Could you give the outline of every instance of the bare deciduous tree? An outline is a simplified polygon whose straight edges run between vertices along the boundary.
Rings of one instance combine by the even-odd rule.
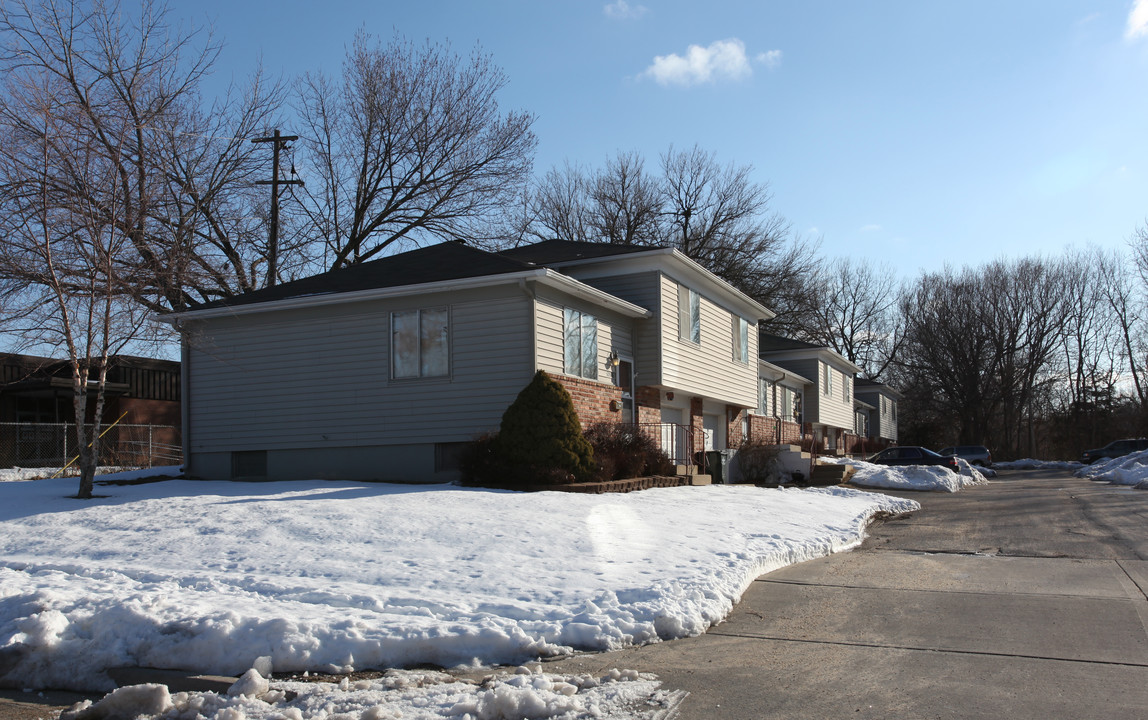
[[[902,316],[897,312],[899,293],[896,272],[888,265],[876,265],[847,258],[838,258],[830,263],[821,265],[808,273],[805,293],[799,298],[805,305],[800,313],[801,323],[794,336],[833,349],[855,364],[865,369],[868,378],[882,378],[904,339]]]
[[[1062,381],[1054,391],[1059,400],[1060,409],[1069,421],[1066,435],[1077,444],[1095,445],[1100,439],[1097,433],[1099,414],[1107,410],[1106,405],[1117,396],[1119,380],[1120,337],[1109,300],[1113,289],[1112,283],[1123,284],[1114,277],[1114,272],[1123,271],[1123,260],[1099,248],[1090,248],[1084,251],[1068,250],[1061,259],[1064,280],[1065,318],[1060,335]]]
[[[263,235],[250,187],[253,174],[266,167],[245,138],[275,105],[275,91],[256,82],[240,97],[227,96],[204,112],[197,88],[216,57],[216,46],[196,30],[173,34],[166,9],[149,2],[127,12],[114,3],[72,0],[11,0],[0,5],[0,191],[0,279],[10,292],[5,311],[20,318],[10,329],[24,347],[66,354],[71,367],[81,474],[80,496],[90,497],[97,459],[109,358],[156,331],[145,317],[152,311],[184,308],[190,302],[254,288],[263,256],[252,235]]]
[[[49,188],[56,202],[72,204],[129,238],[131,251],[114,258],[123,277],[130,277],[137,300],[154,311],[184,308],[190,302],[245,292],[262,284],[260,269],[265,263],[265,225],[256,212],[263,199],[253,193],[253,178],[266,172],[269,160],[248,139],[277,109],[282,91],[256,76],[244,91],[233,91],[204,110],[198,88],[217,57],[218,45],[199,29],[173,34],[167,9],[148,0],[128,13],[117,4],[76,0],[12,0],[0,6],[2,101],[0,105],[0,152],[15,155],[43,140],[44,128],[37,124],[43,112],[59,115],[69,133],[102,158],[111,182],[95,186],[67,175],[68,167],[58,168]],[[9,189],[22,183],[17,164],[8,166],[14,174],[0,180]]]
[[[1148,235],[1142,229],[1133,240],[1132,247],[1134,263],[1141,281],[1139,287],[1135,286],[1133,278],[1122,258],[1112,255],[1105,257],[1100,267],[1103,293],[1119,336],[1118,342],[1132,382],[1134,392],[1142,413],[1148,412],[1148,381],[1145,377],[1145,364],[1148,360],[1148,349],[1144,315],[1145,293],[1148,288]]]
[[[1053,380],[1052,364],[1065,318],[1062,270],[1054,263],[1032,258],[1008,262],[999,260],[982,267],[965,267],[958,273],[949,268],[939,273],[924,273],[903,297],[901,311],[906,327],[905,342],[897,361],[903,385],[933,391],[932,407],[955,421],[957,437],[933,438],[938,442],[987,443],[992,436],[994,445],[1007,457],[1015,455],[1022,444],[1021,427],[1042,387]]]
[[[29,95],[43,99],[38,112],[25,118],[43,129],[40,141],[22,153],[0,153],[0,172],[22,181],[4,186],[4,210],[0,225],[5,241],[0,247],[0,276],[17,287],[6,299],[19,309],[19,320],[8,322],[8,331],[27,346],[65,351],[70,365],[80,474],[79,498],[91,498],[98,457],[109,358],[138,337],[145,323],[143,307],[133,301],[119,272],[121,258],[131,251],[129,237],[104,218],[117,212],[121,192],[106,157],[86,139],[74,133],[69,116],[55,103],[50,76],[39,76],[40,86],[25,85]],[[85,186],[82,197],[99,197],[107,205],[98,212],[88,206],[63,202],[54,189],[62,176]]]
[[[646,174],[642,158],[635,153],[619,153],[595,173],[570,165],[548,172],[535,188],[530,203],[528,235],[538,238],[674,247],[779,313],[772,326],[782,332],[790,330],[804,289],[803,276],[814,269],[817,242],[808,242],[790,232],[789,224],[770,208],[771,196],[768,185],[753,181],[751,166],[721,165],[712,154],[695,147],[687,151],[669,150],[661,156],[659,177]]]
[[[322,75],[305,75],[299,86],[298,110],[304,122],[307,152],[305,207],[307,225],[324,246],[324,264],[332,268],[367,260],[404,239],[446,238],[483,239],[492,218],[514,202],[530,171],[536,140],[531,128],[533,116],[524,112],[501,113],[495,97],[508,80],[488,55],[475,51],[464,61],[442,45],[417,46],[398,37],[385,45],[374,43],[369,35],[360,32],[349,50],[339,82]]]

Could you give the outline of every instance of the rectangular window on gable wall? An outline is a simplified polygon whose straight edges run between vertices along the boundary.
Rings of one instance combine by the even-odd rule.
[[[770,412],[770,397],[772,393],[772,383],[764,378],[759,378],[758,399],[756,414],[762,416],[769,416]]]
[[[851,376],[843,373],[842,378],[842,401],[846,403],[850,403],[851,387]]]
[[[832,395],[832,369],[827,363],[824,367],[824,395]]]
[[[734,360],[743,364],[748,364],[749,358],[749,349],[748,320],[737,316],[733,316],[734,342]]]
[[[597,320],[594,316],[569,308],[564,308],[564,365],[566,374],[596,380],[598,376],[597,359]]]
[[[698,292],[679,284],[679,332],[681,339],[688,340],[696,344],[700,344],[700,297]]]
[[[397,379],[439,377],[449,375],[449,308],[430,308],[391,313],[391,377]]]

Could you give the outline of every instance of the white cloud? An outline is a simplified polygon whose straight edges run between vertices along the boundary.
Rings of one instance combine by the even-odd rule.
[[[606,16],[612,19],[622,20],[639,19],[648,12],[648,8],[642,5],[631,5],[625,0],[617,0],[614,2],[604,6],[603,11]]]
[[[756,58],[757,61],[765,65],[768,69],[773,70],[780,66],[783,51],[775,49],[764,53],[760,53]]]
[[[1127,27],[1125,35],[1126,39],[1133,40],[1144,37],[1148,37],[1148,0],[1135,0],[1134,4],[1129,14],[1127,22]]]
[[[690,45],[684,56],[676,54],[655,57],[653,63],[642,75],[652,77],[660,86],[677,85],[685,87],[724,80],[741,80],[753,74],[752,65],[746,53],[745,43],[736,38],[714,42],[707,47]],[[773,50],[756,56],[755,61],[764,64],[772,70],[780,63],[781,50]]]
[[[860,230],[862,232],[873,232],[881,230],[881,225],[877,224],[868,224],[861,227]]]

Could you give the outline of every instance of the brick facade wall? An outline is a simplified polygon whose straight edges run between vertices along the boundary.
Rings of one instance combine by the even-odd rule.
[[[622,422],[621,401],[622,389],[616,386],[564,375],[554,375],[553,379],[559,382],[570,394],[581,424],[584,431],[597,422]],[[617,401],[618,410],[611,410],[611,401]]]
[[[747,421],[748,409],[727,405],[727,409],[726,414],[728,422],[727,427],[727,445],[731,448],[736,448],[741,446],[747,439],[743,434],[743,421]]]
[[[749,417],[750,441],[755,443],[770,444],[784,444],[801,445],[803,440],[801,425],[797,423],[782,421],[777,418],[752,414]]]
[[[637,405],[637,423],[661,423],[661,390],[653,386],[639,386],[636,390],[635,400]]]
[[[695,453],[702,451],[705,446],[705,440],[703,410],[704,403],[702,398],[698,397],[692,397],[690,403],[690,427],[692,439],[692,448]]]

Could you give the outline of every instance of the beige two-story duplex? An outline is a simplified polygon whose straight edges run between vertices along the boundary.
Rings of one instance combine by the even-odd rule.
[[[802,397],[801,421],[804,433],[812,438],[812,450],[817,453],[835,454],[847,452],[845,437],[853,432],[855,425],[854,402],[854,379],[862,369],[831,348],[768,333],[762,331],[759,342],[761,358],[810,381]]]
[[[689,463],[704,449],[732,447],[740,441],[748,414],[759,405],[758,324],[774,314],[676,250],[555,240],[495,253],[451,241],[210,303],[165,316],[183,336],[184,450],[188,475],[205,478],[322,478],[441,481],[457,476],[457,450],[480,434],[497,430],[502,414],[537,370],[545,370],[569,389],[583,424],[604,421],[653,426],[676,461]]]

